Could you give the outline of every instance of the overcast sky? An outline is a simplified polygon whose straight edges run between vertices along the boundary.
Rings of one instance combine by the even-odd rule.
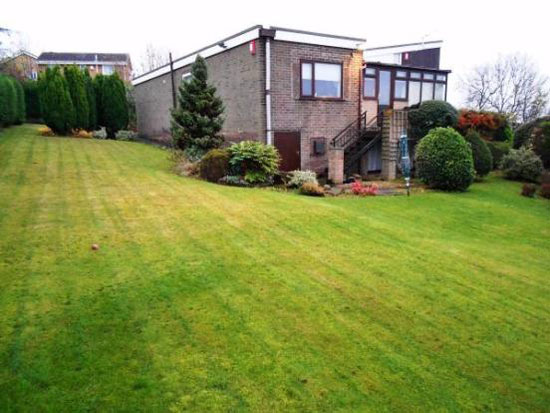
[[[548,24],[548,14],[541,1],[463,1],[458,2],[432,1],[338,1],[332,4],[328,0],[226,1],[220,2],[209,0],[172,2],[164,0],[130,2],[113,0],[75,1],[29,1],[5,0],[0,15],[0,26],[20,31],[29,36],[31,52],[38,54],[43,51],[88,52],[129,52],[136,67],[147,43],[172,52],[176,58],[256,24],[270,25],[365,38],[367,47],[371,47],[428,40],[444,40],[442,52],[442,68],[454,71],[450,79],[449,100],[457,106],[462,102],[457,92],[458,78],[466,73],[472,66],[496,59],[498,55],[519,52],[530,55],[543,73],[550,75],[550,56],[546,31]]]

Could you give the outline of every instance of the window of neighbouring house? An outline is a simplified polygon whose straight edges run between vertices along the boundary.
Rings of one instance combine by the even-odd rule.
[[[342,98],[342,65],[338,63],[304,62],[301,66],[301,97],[327,98]]]
[[[376,98],[376,69],[372,68],[365,68],[364,87],[364,97],[369,98]]]
[[[105,75],[110,75],[114,73],[114,66],[112,65],[103,65],[102,68],[102,73]]]
[[[181,79],[183,80],[181,81],[186,83],[190,81],[192,76],[191,73],[183,73]]]
[[[409,106],[419,103],[420,103],[420,97],[421,83],[418,81],[410,81],[409,84],[409,93],[408,102]]]

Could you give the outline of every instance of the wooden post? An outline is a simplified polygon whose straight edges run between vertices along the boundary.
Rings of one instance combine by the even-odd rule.
[[[176,106],[176,94],[175,85],[174,72],[173,65],[172,54],[170,51],[169,56],[170,69],[171,83],[171,89],[172,95],[173,107],[175,110]]]

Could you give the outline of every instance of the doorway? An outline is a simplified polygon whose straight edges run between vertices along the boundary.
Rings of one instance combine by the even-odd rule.
[[[290,171],[300,169],[301,165],[300,136],[300,132],[274,132],[274,144],[281,156],[280,171]]]

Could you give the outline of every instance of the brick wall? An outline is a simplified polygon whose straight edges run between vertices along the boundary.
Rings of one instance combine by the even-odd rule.
[[[324,173],[328,166],[328,145],[331,139],[335,136],[346,126],[359,117],[360,91],[362,56],[361,52],[324,46],[310,45],[279,41],[272,41],[272,82],[271,86],[272,102],[272,127],[274,131],[301,131],[301,169],[312,169],[319,173]],[[309,100],[300,99],[300,59],[343,63],[343,101]],[[313,138],[324,137],[327,143],[327,153],[322,156],[313,155]]]
[[[209,80],[217,89],[218,96],[223,100],[225,107],[225,120],[222,132],[228,142],[249,139],[265,141],[265,101],[264,97],[265,79],[265,62],[264,41],[257,40],[256,55],[251,54],[247,43],[219,54],[206,58]],[[138,122],[138,130],[141,135],[154,139],[168,139],[170,127],[170,110],[172,106],[172,99],[170,73],[139,84],[134,89]],[[183,74],[190,72],[191,65],[175,70],[175,82],[177,90]]]

